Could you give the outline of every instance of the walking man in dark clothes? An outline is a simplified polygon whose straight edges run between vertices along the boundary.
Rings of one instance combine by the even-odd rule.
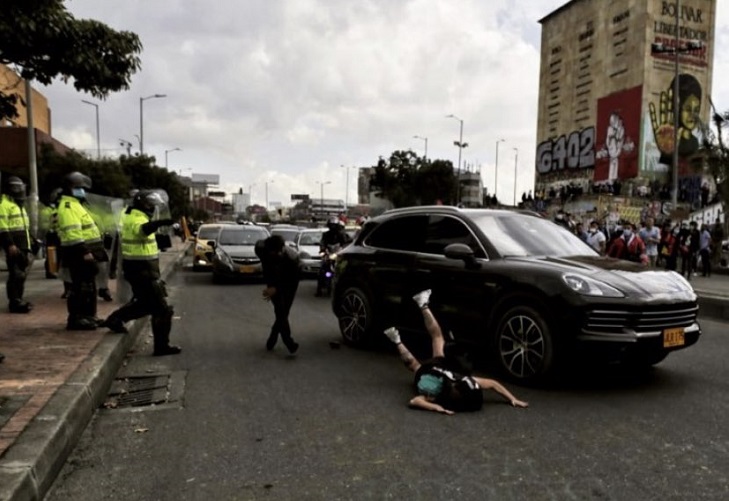
[[[293,249],[285,245],[283,238],[277,234],[256,243],[255,250],[257,256],[261,259],[266,287],[262,293],[264,300],[272,302],[274,308],[275,320],[266,344],[266,349],[270,351],[274,348],[280,335],[283,342],[291,354],[295,353],[299,346],[292,338],[288,317],[300,281],[300,266],[298,253]]]

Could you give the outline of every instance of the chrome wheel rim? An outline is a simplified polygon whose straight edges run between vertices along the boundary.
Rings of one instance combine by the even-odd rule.
[[[365,335],[368,319],[366,306],[364,301],[358,294],[348,294],[343,299],[341,306],[341,313],[339,317],[340,330],[345,338],[351,342],[356,343],[362,340]]]
[[[503,367],[511,374],[522,379],[531,377],[539,373],[543,364],[545,353],[545,343],[544,334],[539,326],[531,317],[523,315],[517,315],[508,319],[501,330],[499,338],[499,351]]]

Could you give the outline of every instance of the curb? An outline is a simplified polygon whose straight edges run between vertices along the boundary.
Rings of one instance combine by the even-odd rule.
[[[123,335],[110,333],[105,335],[89,356],[51,398],[41,411],[29,424],[0,461],[0,501],[15,501],[40,500],[45,496],[97,409],[102,403],[115,376],[140,333],[150,320],[145,316],[128,325],[129,334]],[[162,279],[168,279],[176,270],[192,247],[188,241],[173,260],[167,263],[161,271]]]
[[[718,321],[729,321],[729,300],[725,297],[705,294],[698,296],[699,312],[699,320],[704,319]]]

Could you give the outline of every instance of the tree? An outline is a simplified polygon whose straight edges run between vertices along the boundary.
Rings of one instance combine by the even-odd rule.
[[[92,20],[76,19],[66,10],[63,0],[3,0],[0,21],[0,62],[15,68],[23,79],[37,81],[47,86],[58,76],[65,81],[72,79],[76,90],[87,92],[97,98],[105,98],[112,92],[128,89],[132,75],[142,67],[139,55],[143,46],[137,35],[127,31],[116,31],[102,23]],[[18,95],[7,95],[4,89],[0,88],[0,118],[12,118],[17,115],[16,106]]]
[[[729,205],[729,149],[725,143],[723,135],[724,129],[729,123],[729,112],[725,112],[721,114],[714,112],[713,119],[716,130],[712,130],[708,127],[704,127],[703,142],[703,148],[709,172],[712,176],[715,182],[718,195],[722,205],[722,211],[726,216]]]
[[[444,160],[428,161],[411,151],[395,151],[390,156],[388,161],[381,157],[375,168],[375,173],[370,183],[378,195],[392,202],[395,207],[401,207],[426,204],[433,204],[439,202],[453,205],[455,198],[455,176],[451,162]]]
[[[96,194],[116,198],[127,199],[131,189],[164,189],[169,197],[169,205],[173,218],[191,215],[192,210],[190,206],[187,188],[182,184],[174,173],[155,165],[155,158],[144,155],[140,156],[122,156],[118,159],[109,159],[95,160],[72,150],[62,155],[56,152],[48,145],[42,145],[38,161],[39,196],[42,201],[47,201],[51,191],[61,186],[65,175],[74,171],[83,172],[92,179],[93,186],[91,191]]]

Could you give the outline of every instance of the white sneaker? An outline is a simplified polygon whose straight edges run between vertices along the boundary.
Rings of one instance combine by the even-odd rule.
[[[394,327],[390,327],[384,331],[384,333],[393,343],[398,344],[401,342],[399,331]]]
[[[424,290],[413,296],[413,299],[421,309],[422,309],[428,306],[428,302],[432,291],[429,289]]]

